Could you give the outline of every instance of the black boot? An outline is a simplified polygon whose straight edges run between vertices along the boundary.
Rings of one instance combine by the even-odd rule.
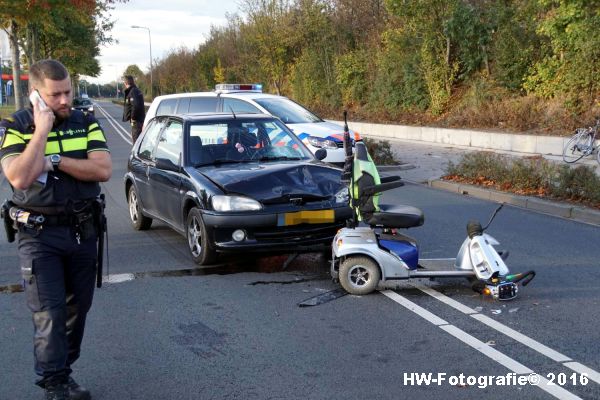
[[[69,376],[67,385],[68,389],[68,400],[91,400],[91,396],[90,392],[75,382],[73,378]]]
[[[45,400],[69,400],[69,391],[67,385],[60,383],[54,384],[49,384],[44,387],[45,393]]]

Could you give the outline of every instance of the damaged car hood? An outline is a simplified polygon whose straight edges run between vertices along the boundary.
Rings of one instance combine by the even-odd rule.
[[[341,181],[341,171],[335,168],[311,163],[287,162],[283,163],[256,163],[197,167],[198,171],[217,185],[227,194],[238,194],[247,196],[266,204],[290,202],[293,198],[303,202],[323,200],[332,200],[337,192],[343,188]]]

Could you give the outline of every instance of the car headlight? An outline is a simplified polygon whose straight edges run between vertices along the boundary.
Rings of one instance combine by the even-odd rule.
[[[309,136],[307,140],[309,144],[313,146],[318,148],[333,149],[337,149],[338,147],[336,142],[332,140],[322,138],[313,136]]]
[[[220,195],[216,195],[211,198],[213,208],[214,210],[223,212],[236,211],[252,211],[261,210],[262,208],[261,204],[257,201],[248,197]]]
[[[349,202],[349,196],[348,189],[347,187],[343,187],[342,189],[338,191],[335,195],[335,200],[336,204],[342,203],[343,204],[348,204]]]

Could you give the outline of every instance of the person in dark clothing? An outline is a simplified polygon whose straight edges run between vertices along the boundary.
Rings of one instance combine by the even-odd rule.
[[[143,95],[139,88],[134,84],[134,78],[130,75],[123,76],[123,83],[125,87],[124,98],[123,121],[128,121],[131,123],[132,143],[134,145],[141,132],[145,116],[145,111]]]
[[[90,393],[75,382],[71,376],[73,363],[79,358],[87,314],[92,304],[96,275],[98,228],[94,218],[94,205],[100,194],[100,182],[108,181],[112,173],[112,163],[105,136],[95,117],[77,110],[71,110],[72,96],[71,78],[65,66],[56,60],[43,60],[31,65],[29,77],[30,92],[38,91],[40,100],[33,98],[33,107],[20,110],[0,122],[0,162],[6,178],[13,190],[10,206],[10,217],[17,229],[19,260],[28,307],[32,311],[34,330],[34,365],[36,374],[40,376],[36,384],[44,388],[47,400],[91,399]]]

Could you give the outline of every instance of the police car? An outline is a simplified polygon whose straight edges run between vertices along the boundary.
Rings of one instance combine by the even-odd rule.
[[[211,113],[218,112],[238,114],[243,113],[257,113],[273,115],[283,121],[303,142],[314,155],[319,148],[327,149],[327,156],[323,161],[334,164],[343,165],[345,158],[343,146],[343,127],[334,123],[325,121],[294,101],[282,96],[263,93],[261,84],[217,84],[214,92],[205,92],[183,93],[159,96],[154,99],[147,113],[144,125],[155,116],[197,113]],[[351,132],[351,140],[361,140],[357,132]]]

